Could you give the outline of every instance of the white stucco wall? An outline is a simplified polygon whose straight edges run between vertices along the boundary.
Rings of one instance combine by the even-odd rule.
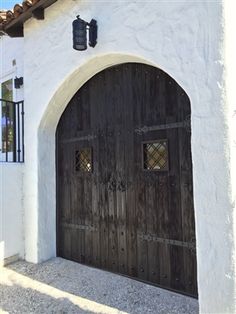
[[[0,39],[0,81],[11,78],[19,77],[23,76],[24,70],[24,62],[23,58],[24,58],[23,54],[24,50],[24,38],[11,38],[7,36],[2,36]],[[14,101],[19,101],[23,99],[23,86],[19,89],[14,89]],[[15,61],[15,64],[12,63]]]
[[[4,259],[17,255],[20,257],[24,257],[23,223],[22,193],[23,181],[23,164],[8,163],[0,162],[0,264],[2,264]],[[0,82],[13,78],[23,76],[23,47],[24,39],[12,39],[6,36],[0,37]],[[23,88],[21,88],[13,91],[15,101],[19,101],[23,99]],[[13,64],[13,60],[15,60],[15,64]]]
[[[236,29],[236,22],[234,14],[236,10],[236,4],[234,0],[230,0],[225,3],[224,9],[225,27],[225,83],[226,112],[227,124],[227,131],[229,135],[229,145],[230,149],[227,153],[227,157],[229,161],[230,168],[231,186],[229,190],[229,196],[231,200],[231,208],[232,214],[234,218],[234,233],[232,236],[232,241],[236,241],[236,226],[235,222],[236,216],[236,100],[235,93],[236,71],[236,61],[235,57],[236,53],[236,45],[234,29]],[[235,247],[232,253],[233,261],[233,267],[235,268],[236,264],[235,257]]]
[[[0,163],[0,193],[1,197],[0,224],[0,265],[4,259],[17,255],[22,258],[24,257],[23,226],[22,223],[23,222],[22,199],[22,185],[23,165],[21,164],[6,163],[4,164]]]
[[[229,115],[229,107],[226,102],[224,67],[225,62],[224,45],[224,16],[221,1],[172,1],[159,1],[153,2],[135,1],[86,1],[60,0],[45,11],[45,21],[29,20],[25,25],[25,88],[26,134],[25,138],[26,154],[24,184],[25,238],[26,260],[38,262],[56,255],[55,170],[55,130],[60,116],[70,99],[83,83],[96,73],[111,65],[124,62],[142,62],[152,64],[167,72],[184,88],[191,100],[192,118],[192,148],[197,249],[199,300],[201,313],[235,313],[235,273],[234,254],[235,220],[232,202],[232,175],[229,168],[231,136],[228,129]],[[77,14],[87,21],[94,17],[98,22],[98,45],[83,52],[72,50],[71,23]]]

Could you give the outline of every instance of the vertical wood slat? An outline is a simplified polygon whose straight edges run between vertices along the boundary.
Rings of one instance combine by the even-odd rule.
[[[134,181],[135,177],[135,162],[134,135],[133,128],[135,119],[134,116],[134,111],[136,111],[136,104],[133,100],[133,92],[129,85],[125,85],[125,92],[123,98],[123,106],[124,116],[123,120],[125,125],[122,129],[123,129],[122,136],[124,144],[123,143],[124,156],[124,160],[123,179],[125,187],[125,191],[123,192],[126,205],[125,207],[126,211],[126,241],[127,263],[126,274],[136,277],[138,268],[137,263],[137,235],[136,208],[135,191],[134,187],[129,183]],[[125,65],[123,73],[123,80],[132,81],[133,73],[133,67],[130,65]]]
[[[179,150],[180,168],[181,200],[182,218],[182,222],[183,240],[187,242],[195,241],[195,224],[194,217],[193,194],[192,169],[191,150],[190,144],[191,142],[191,133],[189,129],[179,129],[179,142],[180,148]],[[184,281],[183,285],[189,290],[191,294],[196,295],[197,293],[197,286],[196,255],[194,251],[183,249],[183,267]],[[186,98],[185,92],[178,87],[178,111],[181,116],[180,117],[181,120],[185,120],[189,118],[190,114],[189,110],[186,109],[187,106],[182,106],[182,100]]]
[[[115,170],[117,166],[117,160],[116,153],[117,147],[116,125],[113,119],[116,115],[113,118],[112,112],[114,113],[116,109],[115,103],[116,95],[115,89],[111,95],[105,94],[105,104],[107,111],[104,117],[104,124],[103,128],[106,129],[106,134],[107,148],[104,152],[105,156],[102,157],[102,159],[106,157],[106,165],[108,169],[108,174],[110,185],[112,182],[115,184],[114,168]],[[108,269],[114,272],[118,272],[119,267],[118,258],[117,221],[117,193],[115,188],[113,189],[107,186],[108,191],[107,200],[108,209],[107,213],[108,243]],[[112,70],[105,71],[105,78],[106,86],[113,83],[114,79]]]
[[[93,165],[93,173],[91,185],[92,192],[91,201],[91,224],[96,228],[96,232],[92,232],[92,264],[96,267],[101,267],[100,265],[101,261],[100,256],[100,231],[99,233],[100,227],[100,205],[99,198],[100,188],[98,176],[99,166],[98,158],[94,158],[99,155],[99,140],[98,135],[92,142],[92,151],[93,157],[92,155]],[[91,103],[93,103],[95,98],[98,102],[101,102],[99,97],[100,93],[98,91],[99,86],[93,80],[88,88],[89,90],[89,98]],[[97,129],[97,120],[99,117],[98,106],[91,106],[90,110],[91,114],[90,118],[91,126],[92,131]]]
[[[107,69],[96,75],[81,88],[73,98],[63,114],[58,126],[57,147],[57,155],[58,173],[57,177],[58,255],[101,268],[135,277],[171,289],[194,295],[197,295],[196,276],[196,254],[189,249],[171,244],[145,240],[139,236],[150,234],[160,238],[190,242],[195,233],[194,219],[190,138],[184,129],[179,128],[148,132],[140,135],[133,131],[140,127],[183,121],[189,112],[189,99],[175,81],[162,71],[146,65],[134,64],[124,64]],[[159,139],[167,139],[169,147],[169,171],[160,173],[152,171],[144,172],[142,164],[142,141],[155,141]],[[92,173],[80,174],[76,173],[74,167],[74,152],[82,147],[92,147],[94,159]],[[93,134],[93,139],[77,141],[73,144],[66,141],[72,138]],[[78,229],[75,225],[90,226],[96,229]],[[61,226],[63,220],[70,224],[70,228]]]

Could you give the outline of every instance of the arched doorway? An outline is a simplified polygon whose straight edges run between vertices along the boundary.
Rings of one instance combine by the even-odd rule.
[[[74,95],[64,112],[58,124],[56,137],[57,145],[57,254],[62,257],[143,280],[171,289],[197,296],[195,237],[192,179],[192,170],[190,136],[190,107],[189,98],[180,86],[168,75],[155,67],[134,63],[125,63],[107,69],[95,75]]]

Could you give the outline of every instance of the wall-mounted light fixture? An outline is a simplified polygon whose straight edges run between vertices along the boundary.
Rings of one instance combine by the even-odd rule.
[[[78,14],[76,21],[75,19],[72,24],[73,28],[73,48],[76,50],[82,51],[87,49],[87,30],[89,30],[89,46],[94,47],[97,43],[97,21],[93,19],[89,23],[81,19]]]
[[[23,84],[23,77],[18,77],[20,78],[16,77],[15,77],[14,81],[14,85],[15,89],[19,89]]]

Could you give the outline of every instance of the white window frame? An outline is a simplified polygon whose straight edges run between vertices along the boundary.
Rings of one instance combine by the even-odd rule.
[[[2,83],[3,83],[9,80],[12,80],[13,94],[13,100],[11,101],[16,101],[16,90],[14,87],[14,79],[16,70],[7,73],[0,78],[0,99],[2,99]],[[3,153],[2,150],[2,124],[1,126],[2,121],[1,119],[0,128],[0,162],[2,162],[6,161],[6,153]],[[8,152],[8,161],[6,162],[13,162],[13,152]],[[1,103],[0,110],[0,116],[2,120],[2,105]]]

